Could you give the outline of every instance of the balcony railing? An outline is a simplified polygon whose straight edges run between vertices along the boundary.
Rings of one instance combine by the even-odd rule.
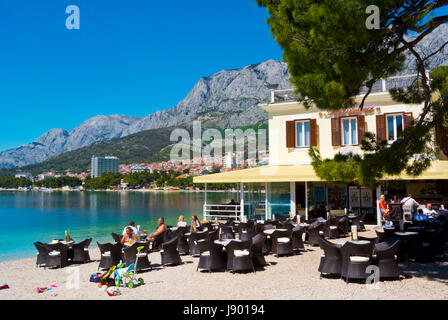
[[[380,80],[374,83],[372,88],[371,93],[378,93],[387,92],[391,89],[396,88],[405,88],[411,85],[415,80],[418,74],[395,76]],[[285,89],[281,90],[271,90],[271,104],[279,103],[292,102],[297,100],[298,96],[294,94],[294,89]],[[360,94],[365,94],[368,90],[366,86],[362,86],[360,90]],[[429,79],[429,71],[427,71],[427,76]]]

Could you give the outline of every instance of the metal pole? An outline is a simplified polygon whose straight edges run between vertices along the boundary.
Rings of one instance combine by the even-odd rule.
[[[206,221],[207,220],[206,215],[207,217],[207,183],[205,183],[204,201],[203,215],[203,219]]]
[[[377,225],[380,226],[382,225],[381,219],[382,220],[381,214],[379,208],[379,201],[381,194],[381,185],[379,185],[376,190],[376,200],[377,218]]]
[[[292,219],[296,214],[296,183],[294,182],[290,182],[290,218]]]
[[[269,213],[268,208],[268,183],[265,183],[265,220],[268,220]]]
[[[308,185],[306,181],[305,184],[305,219],[308,220]]]
[[[244,213],[244,185],[241,181],[240,186],[240,199],[241,197],[240,204],[241,207],[240,212],[240,220],[243,221]]]

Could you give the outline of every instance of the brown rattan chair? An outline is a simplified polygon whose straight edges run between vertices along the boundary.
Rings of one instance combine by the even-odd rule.
[[[368,276],[366,272],[367,267],[372,264],[371,257],[372,259],[373,246],[373,242],[368,242],[365,244],[357,244],[348,240],[342,247],[341,250],[342,262],[341,275],[347,283],[351,279],[361,279],[365,280]]]
[[[272,234],[271,236],[272,242],[272,252],[278,256],[283,255],[289,255],[294,253],[292,243],[291,237],[292,235],[292,230],[284,230],[284,231],[276,229]]]
[[[192,232],[189,236],[188,238],[189,250],[190,255],[195,256],[199,256],[201,253],[201,248],[202,248],[203,251],[207,250],[206,246],[205,248],[201,247],[201,242],[202,243],[206,243],[206,245],[209,241],[209,232],[207,231],[203,231],[201,232]]]
[[[324,251],[323,256],[322,254],[318,270],[321,274],[335,275],[340,276],[341,274],[342,263],[341,248],[340,246],[329,241],[323,238],[319,238],[318,240],[320,248]]]
[[[161,256],[161,262],[163,266],[168,265],[166,264],[175,265],[182,264],[182,261],[179,253],[177,249],[179,239],[180,238],[176,237],[162,244],[162,249],[160,250]]]
[[[101,253],[101,257],[98,269],[108,269],[115,265],[117,265],[123,260],[122,253],[122,245],[119,243],[115,244],[109,243],[101,244],[97,242],[99,248]]]
[[[236,271],[251,270],[255,273],[255,269],[252,260],[252,254],[251,250],[252,244],[252,239],[247,241],[232,241],[226,246],[227,254],[227,269],[232,270],[232,274]]]
[[[73,245],[73,255],[72,262],[77,263],[85,263],[91,261],[88,248],[92,240],[92,238],[88,238],[90,239],[86,239],[83,241]]]
[[[254,266],[255,267],[262,267],[266,265],[267,264],[263,253],[263,247],[266,241],[267,237],[261,234],[256,234],[252,239],[252,245],[251,249],[252,253],[252,258]]]
[[[43,243],[39,242],[34,242],[34,245],[37,250],[38,250],[37,255],[36,263],[36,267],[40,267],[42,266],[46,267],[47,260],[48,254],[49,253],[47,248]]]
[[[68,246],[59,242],[60,243],[50,244],[44,244],[47,250],[48,254],[46,258],[46,267],[61,267],[61,268],[66,266],[69,264],[68,257]]]
[[[218,244],[214,243],[214,241],[210,241],[209,246],[209,250],[201,252],[198,264],[196,271],[199,269],[205,269],[211,272],[214,270],[226,270],[226,264],[223,251],[223,246]]]
[[[132,264],[136,264],[135,267],[137,271],[149,269],[152,269],[152,267],[148,257],[149,251],[150,253],[149,246],[149,242],[136,242],[129,247],[124,249],[126,268]],[[136,249],[140,247],[145,247],[140,252]]]
[[[380,274],[381,279],[390,278],[398,278],[399,280],[400,274],[397,257],[396,255],[400,245],[400,240],[396,240],[392,245],[385,241],[375,244],[375,251],[376,255],[374,260],[376,264],[379,268]]]
[[[120,235],[112,232],[111,234],[113,239],[116,243],[120,243],[122,238]]]
[[[305,232],[305,228],[302,226],[296,226],[298,227],[294,227],[292,231],[292,242],[293,250],[305,250],[305,248],[303,240],[303,233]]]

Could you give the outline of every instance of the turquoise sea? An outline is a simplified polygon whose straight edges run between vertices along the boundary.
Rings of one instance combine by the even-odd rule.
[[[32,242],[38,241],[45,242],[64,237],[64,231],[69,230],[72,238],[76,241],[81,241],[87,238],[93,238],[91,247],[96,246],[97,240],[101,243],[112,241],[111,232],[121,233],[128,222],[132,220],[144,230],[152,232],[157,227],[157,217],[163,216],[167,225],[175,224],[180,214],[184,215],[186,220],[190,221],[192,215],[197,215],[201,220],[204,193],[200,192],[55,192],[48,193],[31,191],[25,192],[0,191],[0,262],[5,261],[33,257],[37,254]],[[236,193],[210,192],[207,197],[209,203],[224,203],[237,198]]]

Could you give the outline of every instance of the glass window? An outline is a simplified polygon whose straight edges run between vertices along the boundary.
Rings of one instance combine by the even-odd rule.
[[[308,121],[297,121],[296,124],[296,146],[299,147],[309,147],[310,145],[310,122]]]
[[[355,118],[347,118],[342,120],[342,144],[345,145],[357,145],[357,119]]]
[[[269,183],[268,186],[269,191],[268,192],[268,212],[271,219],[273,215],[277,216],[288,216],[290,211],[290,182],[282,182],[280,183]]]
[[[387,122],[387,140],[390,141],[395,141],[399,135],[403,132],[403,117],[400,113],[395,115],[389,115],[388,114],[386,124]]]

